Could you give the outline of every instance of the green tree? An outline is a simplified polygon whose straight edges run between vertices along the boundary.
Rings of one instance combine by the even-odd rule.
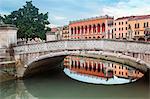
[[[41,39],[45,39],[46,37],[45,38],[45,33],[49,30],[51,29],[45,26],[49,24],[50,24],[48,20],[48,12],[44,14],[43,13],[39,13],[39,9],[34,6],[33,7],[32,1],[28,1],[30,2],[26,2],[26,5],[19,9],[19,10],[11,12],[11,14],[9,15],[4,15],[4,18],[2,18],[4,23],[8,24],[12,24],[16,25],[18,29],[17,36],[19,38],[29,38],[40,37]]]

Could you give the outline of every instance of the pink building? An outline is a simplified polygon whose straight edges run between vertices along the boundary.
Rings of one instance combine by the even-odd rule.
[[[118,39],[126,39],[127,38],[128,30],[128,19],[131,17],[120,17],[122,18],[117,18],[114,22],[114,27],[113,32],[114,30],[113,34],[113,38]]]

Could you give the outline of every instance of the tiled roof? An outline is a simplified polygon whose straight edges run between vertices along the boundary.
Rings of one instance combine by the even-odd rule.
[[[100,16],[94,17],[83,19],[78,20],[74,21],[70,21],[70,24],[73,23],[86,21],[98,19],[104,19],[104,18],[108,19],[112,19],[115,18],[107,15],[103,16]]]
[[[132,17],[128,20],[137,20],[150,18],[150,15],[143,15],[139,16]]]
[[[150,18],[150,15],[141,15],[137,16],[130,16],[117,18],[116,20],[124,20],[125,19],[132,20],[145,19]]]
[[[136,17],[134,16],[128,16],[126,17],[122,17],[115,19],[117,20],[121,20],[128,19],[132,17]]]
[[[55,33],[56,32],[59,30],[56,28],[51,28],[51,32]]]

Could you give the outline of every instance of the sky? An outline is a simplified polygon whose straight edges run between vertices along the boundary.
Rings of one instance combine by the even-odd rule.
[[[119,17],[125,16],[136,15],[143,15],[150,14],[150,0],[32,0],[33,5],[37,7],[41,13],[45,13],[48,12],[49,14],[49,20],[51,24],[49,25],[52,27],[60,26],[69,24],[69,21],[79,20],[80,19],[93,17],[106,15],[113,16],[114,16],[115,19]],[[11,13],[13,11],[17,10],[27,3],[25,2],[31,0],[0,0],[0,14],[3,15],[7,15]]]

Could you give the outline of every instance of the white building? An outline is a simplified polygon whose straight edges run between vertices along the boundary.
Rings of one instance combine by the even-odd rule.
[[[0,48],[7,47],[11,44],[16,44],[17,42],[17,29],[14,25],[4,24],[0,24]]]
[[[62,40],[62,27],[59,27],[55,28],[51,28],[51,31],[48,31],[46,34],[46,41],[53,41],[58,40]]]

